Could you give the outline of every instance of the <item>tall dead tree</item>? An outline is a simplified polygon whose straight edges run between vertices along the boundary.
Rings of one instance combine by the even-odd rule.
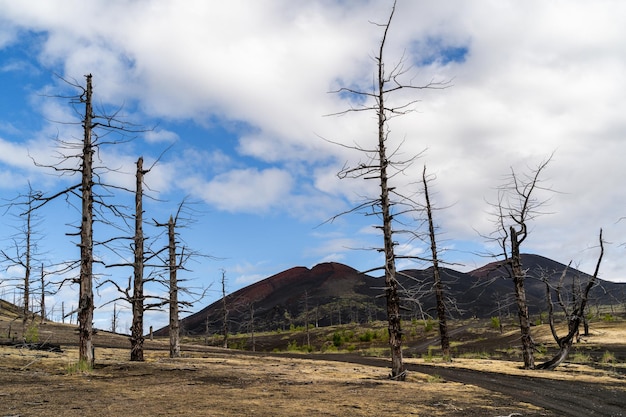
[[[26,226],[27,230],[26,237],[25,260],[24,267],[25,274],[24,279],[24,286],[23,295],[24,299],[23,304],[23,312],[24,316],[23,321],[24,328],[26,327],[26,323],[30,314],[29,302],[30,294],[31,258],[31,217],[32,213],[29,209],[26,215]],[[29,206],[31,202],[29,199]]]
[[[433,278],[433,286],[435,294],[441,346],[443,358],[450,359],[450,342],[448,332],[446,316],[446,309],[444,291],[440,271],[437,245],[435,228],[433,218],[433,212],[428,189],[428,180],[426,174],[426,167],[425,165],[422,174],[422,180],[424,188],[424,196],[426,204],[426,211],[428,222],[429,237],[432,260]]]
[[[567,321],[567,332],[564,336],[559,337],[555,326],[554,309],[552,294],[552,289],[549,281],[549,277],[545,277],[544,281],[546,285],[546,297],[548,304],[548,315],[551,332],[559,348],[558,353],[551,359],[537,366],[537,369],[553,370],[557,367],[567,358],[576,335],[578,334],[580,325],[584,322],[585,309],[587,305],[590,290],[596,284],[601,263],[604,253],[604,244],[602,234],[602,229],[600,229],[599,236],[599,243],[600,251],[594,272],[578,296],[574,295],[577,291],[575,279],[572,285],[572,299],[570,305],[565,301],[562,292],[564,279],[568,268],[565,268],[554,291],[557,297],[558,303],[562,310]]]
[[[416,100],[394,105],[388,103],[391,95],[402,90],[413,89],[444,88],[446,83],[431,83],[419,86],[401,82],[401,77],[407,73],[402,60],[387,73],[385,66],[384,54],[388,33],[396,8],[395,0],[386,23],[376,25],[384,30],[376,55],[373,59],[376,64],[376,73],[373,91],[365,91],[344,87],[334,92],[341,94],[345,94],[362,99],[366,104],[335,114],[340,115],[351,112],[370,111],[376,113],[377,127],[377,140],[375,148],[340,145],[361,152],[367,156],[367,160],[352,167],[345,167],[337,174],[341,178],[355,178],[378,180],[379,196],[363,203],[343,214],[368,210],[380,218],[381,224],[378,228],[382,231],[383,245],[379,250],[384,256],[384,264],[380,269],[384,270],[385,282],[384,290],[386,299],[389,342],[391,353],[391,371],[390,378],[396,380],[404,380],[406,376],[402,355],[402,334],[400,296],[397,278],[394,233],[394,220],[397,214],[392,207],[404,198],[390,183],[390,179],[397,173],[406,169],[417,156],[402,161],[393,159],[397,154],[397,150],[388,151],[387,146],[390,133],[389,122],[391,118],[411,112]],[[398,197],[395,201],[392,196]]]
[[[229,333],[228,328],[229,328],[228,324],[228,320],[229,312],[227,305],[226,282],[226,271],[222,269],[221,274],[221,281],[222,303],[222,326],[223,342],[222,344],[223,348],[228,348],[228,339]]]
[[[81,116],[80,124],[83,134],[80,142],[57,139],[61,154],[60,163],[53,165],[42,165],[34,162],[38,166],[52,169],[60,175],[68,177],[80,174],[80,181],[54,194],[41,197],[33,208],[35,210],[58,198],[62,197],[67,200],[74,196],[80,198],[80,221],[77,232],[68,235],[79,236],[80,259],[74,263],[79,265],[78,277],[72,280],[79,283],[79,300],[77,309],[79,341],[79,361],[88,366],[93,366],[94,362],[92,337],[94,333],[93,325],[94,301],[94,240],[93,225],[96,218],[104,224],[112,225],[116,219],[126,218],[117,205],[107,202],[105,198],[112,197],[109,188],[116,188],[100,181],[104,172],[110,172],[114,170],[94,163],[94,155],[101,150],[102,145],[116,145],[129,141],[124,136],[130,133],[135,133],[141,131],[131,129],[129,124],[122,121],[118,118],[119,109],[108,114],[103,110],[96,113],[93,104],[93,96],[92,75],[88,73],[85,77],[86,82],[85,86],[64,80],[69,85],[79,90],[79,94],[70,97],[62,96],[57,97],[68,99],[73,106],[84,106],[84,111],[76,110]],[[96,191],[96,186],[106,191],[101,193]],[[112,133],[117,133],[117,139],[113,139]],[[77,161],[75,165],[70,162]]]
[[[19,196],[8,205],[9,208],[18,207],[20,212],[14,216],[20,221],[20,225],[16,227],[17,233],[11,237],[12,241],[12,246],[11,250],[0,250],[0,261],[8,268],[13,268],[17,267],[24,276],[7,279],[10,281],[17,281],[16,287],[22,290],[23,297],[22,306],[22,330],[24,333],[28,321],[34,314],[33,308],[30,303],[31,295],[34,292],[32,288],[33,284],[33,264],[40,254],[37,251],[38,241],[42,237],[37,234],[37,226],[41,224],[41,220],[33,210],[33,206],[37,203],[37,199],[41,197],[42,193],[38,191],[33,190],[29,182],[28,193]]]
[[[126,288],[122,288],[114,279],[104,280],[100,285],[110,284],[116,288],[120,296],[111,302],[120,300],[130,304],[132,312],[132,319],[130,340],[131,348],[130,361],[144,361],[144,313],[149,310],[157,310],[168,304],[169,298],[153,294],[145,295],[144,286],[153,282],[161,281],[159,275],[156,271],[162,269],[163,264],[150,263],[153,259],[158,257],[160,253],[166,251],[167,247],[153,253],[151,246],[146,244],[147,239],[144,233],[143,205],[144,191],[144,178],[158,162],[159,158],[148,168],[144,168],[144,157],[139,157],[136,163],[134,199],[134,232],[132,237],[126,236],[110,239],[108,247],[123,259],[128,251],[128,247],[114,248],[110,243],[114,241],[131,241],[132,261],[125,261],[118,263],[109,263],[105,267],[132,267],[133,273]],[[154,237],[151,242],[155,242],[159,237]],[[150,272],[146,273],[146,268],[150,268]]]
[[[169,325],[170,347],[170,357],[175,358],[180,357],[180,332],[179,309],[178,286],[177,272],[178,268],[176,249],[176,234],[175,229],[176,225],[172,216],[170,216],[167,226],[168,234],[169,273]]]
[[[162,305],[167,304],[169,308],[169,319],[170,357],[175,358],[180,356],[180,324],[179,315],[181,311],[181,307],[191,307],[195,301],[202,299],[206,293],[206,288],[197,291],[189,287],[181,286],[182,281],[178,275],[178,271],[183,270],[187,270],[185,266],[190,259],[200,256],[206,256],[190,250],[185,245],[181,245],[177,238],[178,234],[177,228],[183,227],[179,224],[182,221],[190,222],[190,218],[182,219],[186,206],[185,200],[178,207],[176,215],[170,217],[167,223],[154,222],[157,227],[165,227],[167,231],[167,244],[166,248],[167,258],[163,260],[167,272],[168,278],[162,281],[168,287],[168,298],[163,300]],[[180,296],[181,292],[196,298],[191,301],[183,300]],[[159,256],[160,251],[154,254]]]
[[[46,289],[45,276],[46,276],[44,268],[44,264],[42,262],[41,266],[40,283],[41,292],[40,297],[41,295],[40,302],[40,308],[41,314],[40,323],[43,323],[47,317],[46,316],[46,306],[45,302],[46,294]]]
[[[92,340],[94,303],[93,288],[93,264],[94,260],[93,253],[93,165],[94,145],[92,141],[93,122],[94,114],[92,104],[92,75],[88,74],[86,78],[86,86],[84,93],[85,112],[83,122],[84,137],[83,142],[81,176],[81,201],[80,250],[79,298],[78,313],[79,335],[79,361],[94,365],[94,356]]]
[[[143,156],[137,159],[136,168],[135,209],[134,261],[133,264],[133,290],[131,302],[133,318],[132,320],[130,341],[131,345],[131,352],[130,357],[131,361],[144,361],[143,350],[144,338],[143,334],[144,298],[144,245],[143,222],[143,183],[144,175],[150,170],[144,170],[143,165]]]
[[[526,271],[523,266],[521,255],[521,247],[528,235],[528,224],[539,215],[542,214],[541,209],[547,201],[538,199],[536,195],[539,191],[550,191],[541,185],[541,175],[552,158],[551,156],[527,174],[520,176],[512,169],[507,181],[498,191],[498,202],[494,204],[497,230],[491,239],[497,242],[501,250],[500,254],[504,259],[501,263],[513,282],[521,337],[522,355],[525,369],[535,369],[534,354],[535,347],[531,332],[531,323],[529,315],[525,289]]]

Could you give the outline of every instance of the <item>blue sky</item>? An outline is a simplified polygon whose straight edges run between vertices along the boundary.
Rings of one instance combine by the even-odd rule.
[[[368,90],[375,70],[371,58],[378,46],[381,30],[368,22],[385,20],[392,2],[385,0],[354,2],[324,0],[297,2],[284,0],[242,1],[22,1],[0,0],[0,192],[5,200],[25,192],[28,182],[45,193],[60,189],[69,182],[33,165],[31,157],[44,164],[54,161],[53,137],[81,136],[74,127],[54,122],[76,121],[68,102],[50,96],[72,92],[55,74],[83,83],[85,74],[93,73],[96,101],[105,108],[120,106],[127,121],[152,129],[128,144],[103,151],[103,162],[121,169],[106,180],[132,188],[135,160],[142,154],[149,164],[165,149],[172,146],[145,180],[152,196],[163,201],[146,201],[146,217],[164,221],[186,195],[195,202],[196,222],[180,232],[187,245],[216,259],[199,259],[184,276],[205,287],[213,284],[207,303],[216,298],[221,269],[226,271],[229,292],[293,266],[311,266],[324,261],[339,261],[365,271],[381,263],[377,253],[357,249],[381,246],[371,218],[352,214],[322,225],[325,220],[359,202],[362,196],[376,191],[373,182],[338,180],[336,174],[346,162],[357,162],[359,155],[329,142],[365,145],[375,140],[376,124],[372,114],[350,114],[340,117],[326,116],[349,108],[353,97],[328,93],[342,86]],[[432,80],[453,80],[451,89],[398,96],[396,100],[419,99],[413,113],[392,121],[391,147],[402,142],[405,155],[424,153],[412,168],[395,185],[410,192],[425,163],[437,179],[432,186],[436,204],[447,209],[437,212],[446,261],[459,263],[458,270],[471,270],[487,261],[474,253],[492,250],[480,235],[493,229],[488,213],[496,188],[512,167],[520,172],[556,152],[546,172],[546,183],[560,192],[549,196],[548,214],[537,219],[524,249],[592,271],[598,230],[603,226],[608,243],[602,278],[626,282],[623,271],[624,207],[626,108],[626,30],[621,20],[626,8],[621,2],[434,2],[399,0],[386,51],[389,66],[404,56],[409,80],[419,85]],[[75,257],[79,251],[65,234],[76,213],[59,201],[42,212],[41,248],[49,262]],[[108,328],[112,306],[103,304],[114,296],[111,288],[101,288],[95,326]],[[77,288],[67,287],[48,301],[48,306],[74,302]],[[417,254],[427,249],[417,242],[400,242],[403,253]],[[3,217],[2,239],[9,245],[14,219]],[[165,323],[164,315],[150,315],[155,327]],[[121,270],[110,273],[121,281],[131,272]],[[8,299],[12,294],[4,282],[2,291]],[[4,273],[3,278],[20,274],[14,269]],[[124,312],[121,328],[131,321]],[[405,262],[400,267],[423,267]]]

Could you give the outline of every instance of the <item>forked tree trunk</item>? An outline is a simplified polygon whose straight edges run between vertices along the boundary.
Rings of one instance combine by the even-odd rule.
[[[512,227],[510,227],[511,253],[511,267],[515,291],[516,302],[518,307],[518,316],[521,334],[522,350],[523,361],[525,369],[535,369],[534,356],[534,342],[532,338],[530,327],[530,322],[528,310],[524,283],[525,279],[525,272],[522,267],[520,249],[519,250],[520,243],[518,239],[519,233]]]
[[[144,268],[144,247],[143,224],[143,210],[142,206],[143,190],[143,178],[144,174],[143,165],[143,159],[141,156],[137,161],[135,203],[136,207],[135,214],[134,258],[134,275],[132,305],[133,319],[131,329],[131,350],[130,361],[144,361],[143,349],[144,339],[143,333],[144,299],[143,283],[144,284],[143,272]]]
[[[175,358],[180,357],[180,334],[179,311],[177,273],[176,251],[175,230],[175,224],[171,215],[168,223],[169,253],[169,315],[170,321],[169,325],[170,345],[170,357]]]
[[[87,82],[84,99],[85,105],[85,114],[83,122],[84,134],[82,156],[81,208],[82,216],[80,231],[80,251],[81,259],[79,279],[80,283],[78,312],[79,336],[79,361],[93,368],[94,360],[92,339],[93,331],[93,312],[94,308],[93,289],[93,158],[94,151],[92,141],[92,120],[93,116],[92,101],[92,77],[90,73],[86,78]]]
[[[568,319],[568,332],[566,336],[558,338],[554,322],[554,317],[552,299],[550,295],[550,291],[549,282],[546,283],[549,313],[549,321],[552,334],[559,347],[559,352],[550,360],[537,366],[537,369],[553,370],[557,367],[567,358],[575,337],[578,333],[581,322],[584,321],[584,313],[587,305],[589,293],[596,282],[604,252],[602,229],[600,229],[599,238],[600,252],[593,275],[589,280],[583,292],[581,293],[580,298],[574,301],[574,305],[571,313],[565,312]],[[559,285],[557,292],[558,297],[560,301],[562,300],[560,292],[561,286]],[[565,276],[565,270],[562,275]],[[564,303],[562,306],[565,309]]]

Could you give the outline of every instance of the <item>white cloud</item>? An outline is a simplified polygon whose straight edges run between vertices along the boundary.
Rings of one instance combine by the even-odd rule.
[[[265,212],[273,208],[279,208],[282,199],[288,197],[293,185],[293,180],[289,173],[275,168],[260,170],[250,168],[246,169],[234,170],[218,175],[208,182],[203,182],[199,178],[183,181],[192,194],[202,199],[206,202],[222,210],[228,211]]]
[[[175,142],[179,140],[178,134],[174,132],[162,129],[156,129],[145,132],[144,137],[146,141],[150,143],[171,142]]]
[[[79,78],[93,71],[99,96],[106,103],[127,103],[153,119],[194,120],[203,127],[215,119],[246,124],[233,146],[239,155],[226,151],[214,166],[203,157],[220,157],[214,149],[195,149],[154,169],[155,188],[164,188],[173,179],[220,210],[252,212],[284,208],[298,212],[324,194],[354,202],[372,192],[375,182],[335,180],[336,167],[359,158],[347,149],[330,145],[317,136],[349,145],[370,145],[375,137],[376,122],[370,114],[349,114],[343,117],[322,117],[347,108],[348,101],[327,92],[344,84],[369,89],[374,69],[370,57],[376,49],[381,30],[367,21],[384,21],[390,8],[387,0],[362,3],[323,1],[204,2],[116,1],[22,3],[1,0],[3,15],[0,45],[18,41],[17,30],[45,31],[40,59],[46,66],[63,68],[65,76]],[[458,62],[437,59],[406,74],[416,82],[453,79],[454,86],[444,91],[412,91],[420,101],[415,112],[393,121],[390,147],[404,139],[406,156],[428,150],[400,182],[404,188],[420,177],[422,163],[439,176],[434,186],[439,193],[439,205],[450,207],[437,213],[446,235],[467,240],[479,239],[474,230],[488,228],[485,200],[512,166],[534,165],[556,149],[556,155],[547,172],[559,194],[553,200],[554,215],[541,220],[533,230],[535,247],[555,257],[582,250],[600,225],[621,230],[613,223],[623,215],[626,198],[621,181],[626,175],[623,163],[626,103],[622,93],[626,87],[626,35],[622,19],[626,3],[575,1],[565,3],[500,1],[491,3],[401,1],[389,34],[388,69],[406,51],[407,64],[424,62],[424,55],[435,54],[438,45],[467,48],[467,54]],[[148,142],[176,140],[176,133],[166,130],[147,135]],[[51,120],[64,120],[66,114],[54,107],[44,111]],[[4,163],[25,168],[28,162],[23,155]],[[9,143],[6,155],[19,155]],[[296,173],[294,165],[308,165]],[[180,135],[183,149],[187,138]],[[321,203],[314,211],[322,214]]]

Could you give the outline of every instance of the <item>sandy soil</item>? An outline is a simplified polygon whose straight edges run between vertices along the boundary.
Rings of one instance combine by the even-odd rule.
[[[46,353],[3,347],[0,351],[0,416],[117,416],[130,414],[139,416],[356,416],[505,416],[515,413],[525,416],[553,416],[558,415],[529,404],[517,401],[507,395],[413,371],[405,383],[388,381],[380,368],[359,364],[270,356],[255,356],[238,354],[231,351],[198,353],[176,360],[168,359],[165,352],[150,352],[145,363],[130,363],[125,360],[128,351],[116,349],[99,349],[99,365],[90,372],[69,372],[77,353],[72,350],[61,353]]]

